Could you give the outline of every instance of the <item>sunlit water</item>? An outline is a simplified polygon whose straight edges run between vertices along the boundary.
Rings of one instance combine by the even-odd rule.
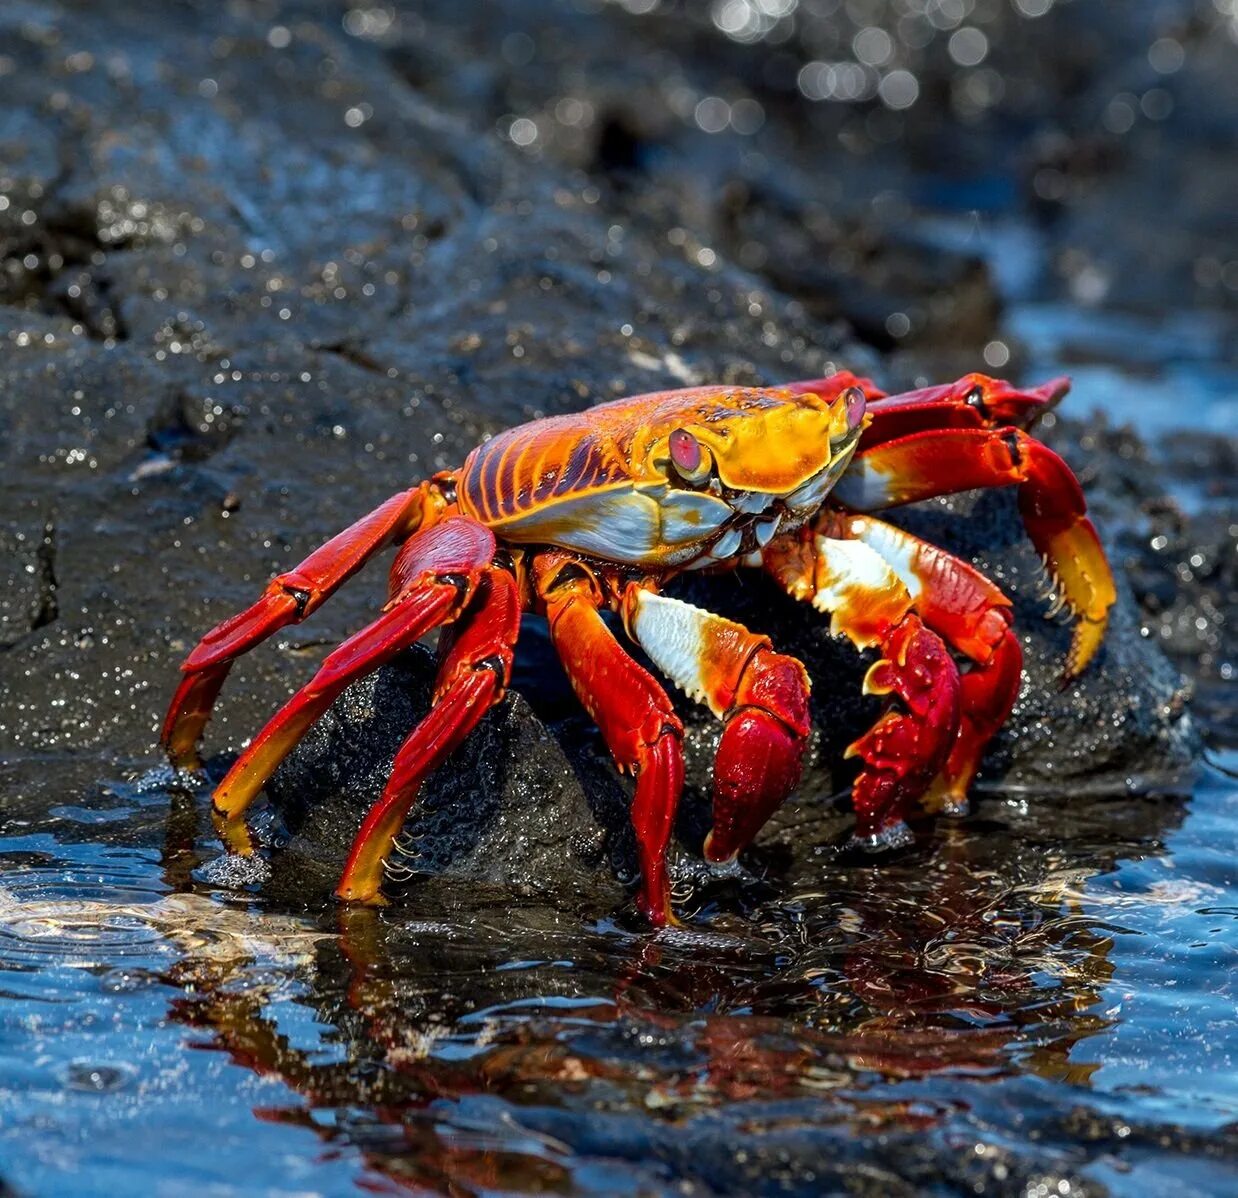
[[[1029,805],[990,797],[968,822],[942,824],[907,857],[877,866],[823,869],[817,886],[787,892],[748,919],[708,909],[691,928],[654,937],[541,909],[400,908],[384,913],[295,912],[194,885],[188,867],[216,850],[205,831],[194,841],[200,801],[133,784],[80,795],[0,840],[0,1156],[18,1192],[106,1194],[167,1184],[225,1193],[343,1193],[387,1179],[447,1192],[745,1192],[814,1192],[858,1163],[880,1193],[932,1182],[950,1191],[982,1183],[998,1192],[1179,1194],[1233,1190],[1238,1093],[1235,974],[1238,904],[1233,848],[1238,830],[1238,789],[1220,770],[1206,769],[1193,797]]]

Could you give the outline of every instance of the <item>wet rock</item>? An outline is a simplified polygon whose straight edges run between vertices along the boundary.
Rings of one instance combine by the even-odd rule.
[[[841,213],[838,206],[811,201],[809,188],[784,185],[732,186],[718,216],[722,241],[732,258],[758,269],[782,291],[798,297],[810,313],[828,319],[844,318],[864,341],[879,348],[935,349],[945,343],[957,350],[976,352],[996,334],[1001,302],[983,258],[939,244],[917,233],[906,205],[887,204],[893,211]]]
[[[632,874],[631,845],[624,805],[617,787],[585,789],[562,748],[518,694],[508,694],[444,766],[430,776],[409,819],[391,868],[392,880],[445,876],[522,895],[554,896],[569,903],[584,897],[598,910],[620,904],[624,892],[615,875]],[[319,876],[325,890],[334,886],[364,811],[382,794],[394,756],[411,729],[426,714],[436,668],[429,652],[416,648],[374,675],[353,684],[311,730],[266,788],[293,838],[281,855],[280,872],[304,889],[307,877]]]
[[[0,504],[7,528],[0,563],[0,632],[8,700],[0,712],[0,753],[91,751],[132,760],[150,755],[179,660],[202,631],[253,598],[263,582],[412,480],[459,463],[482,436],[529,418],[636,391],[710,379],[746,381],[820,372],[856,356],[842,328],[825,325],[736,266],[685,247],[668,258],[662,231],[621,230],[587,179],[526,157],[399,80],[381,46],[330,21],[278,52],[266,38],[272,20],[239,10],[166,12],[70,4],[0,10],[5,104],[0,126],[0,424]],[[382,587],[359,582],[343,590],[316,619],[237,668],[210,734],[215,745],[242,741],[301,676],[314,646],[339,640],[371,616]],[[140,66],[165,61],[167,44],[184,45],[173,72]]]
[[[1045,619],[1044,572],[1026,537],[1012,492],[944,499],[896,514],[900,524],[974,563],[1011,595],[1024,656],[1024,678],[1012,716],[991,746],[975,790],[981,812],[987,795],[1045,797],[1064,792],[1115,797],[1152,790],[1181,793],[1192,778],[1201,743],[1181,677],[1143,628],[1142,617],[1123,581],[1105,641],[1091,667],[1065,688],[1060,683],[1071,629]],[[396,880],[412,875],[498,884],[521,894],[575,894],[599,909],[616,896],[615,877],[634,878],[626,791],[608,763],[599,735],[581,716],[562,718],[562,703],[553,692],[533,699],[553,722],[553,733],[518,693],[510,697],[430,780],[407,830],[409,850],[395,866]],[[812,679],[814,732],[801,785],[743,860],[764,874],[802,873],[845,841],[851,827],[845,792],[857,770],[843,750],[881,714],[880,700],[861,696],[863,673],[874,658],[829,635],[827,621],[755,572],[677,581],[676,593],[771,636],[778,648],[804,660]],[[336,871],[364,809],[380,796],[395,750],[424,709],[433,674],[429,658],[419,653],[350,688],[278,772],[268,791],[305,848],[301,856]],[[722,729],[709,713],[675,696],[686,725],[687,780],[677,839],[682,850],[675,874],[684,897],[729,887],[699,860],[709,821],[712,761]],[[526,678],[560,672],[536,635],[527,648],[535,663]]]
[[[997,314],[991,276],[970,251],[945,248],[894,186],[903,173],[870,152],[888,131],[865,105],[782,105],[796,79],[762,76],[754,50],[725,41],[709,21],[570,20],[596,50],[587,80],[572,74],[580,53],[539,19],[482,26],[445,5],[366,34],[324,27],[274,53],[267,24],[240,11],[106,14],[68,3],[35,19],[25,8],[1,13],[7,96],[0,244],[0,411],[5,429],[0,499],[9,518],[0,565],[0,631],[8,701],[0,715],[4,753],[94,752],[147,762],[179,659],[204,628],[248,602],[267,579],[410,480],[459,463],[478,438],[518,421],[639,390],[703,380],[765,382],[873,360],[833,319],[843,313],[874,343],[890,344],[889,309],[908,315],[910,340],[983,342]],[[444,809],[415,830],[425,871],[536,888],[557,858],[574,885],[602,900],[630,870],[624,794],[593,731],[572,710],[546,644],[526,645],[512,700],[485,725],[484,758],[467,746],[435,782]],[[1008,786],[1146,783],[1190,755],[1176,682],[1138,640],[1139,619],[1127,603],[1096,669],[1062,697],[1053,683],[1067,634],[1044,626],[1032,597],[1019,600],[1030,674],[1016,719],[994,748],[992,781]],[[820,621],[757,579],[702,582],[693,595],[762,629],[810,664],[818,727],[804,784],[767,843],[834,842],[846,836],[841,749],[876,713],[856,697],[862,662],[829,639]],[[314,776],[276,790],[311,859],[340,854],[425,691],[419,675],[399,709],[395,676],[382,676],[383,704],[361,689],[313,735]],[[241,743],[306,673],[314,657],[372,616],[380,586],[358,579],[319,613],[237,666],[209,734],[211,747]],[[1004,500],[987,499],[963,522],[933,510],[909,519],[1032,596],[1037,574]],[[681,115],[674,92],[697,72],[629,51],[646,43],[689,58],[699,38],[726,55],[751,95],[718,137]],[[693,863],[707,819],[708,767],[719,729],[689,711],[690,782],[680,833]],[[505,115],[568,98],[558,132],[522,148]],[[171,40],[185,48],[176,73],[134,71]],[[827,167],[801,149],[827,132],[840,156]],[[907,132],[924,157],[938,144],[912,112]],[[554,795],[544,812],[528,801],[539,769]],[[743,130],[757,95],[764,122],[761,140]],[[1185,647],[1191,616],[1185,607],[1173,619]],[[72,13],[73,48],[56,30]],[[391,717],[380,737],[366,710]]]

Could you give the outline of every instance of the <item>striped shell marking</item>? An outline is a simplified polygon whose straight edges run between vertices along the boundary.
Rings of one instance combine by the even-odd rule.
[[[534,509],[582,493],[610,487],[627,479],[627,469],[585,413],[552,418],[507,430],[472,452],[466,460],[459,482],[461,506],[490,527],[514,520]]]
[[[728,558],[739,550],[740,538],[723,531],[737,513],[763,511],[769,498],[817,485],[823,494],[834,479],[821,480],[832,463],[831,436],[848,429],[840,409],[813,397],[760,388],[720,388],[703,395],[657,394],[605,403],[584,412],[540,420],[502,433],[469,454],[459,475],[457,495],[461,509],[512,542],[550,544],[611,560],[662,567],[683,566],[707,553],[720,534],[722,549],[714,560]],[[677,433],[700,446],[715,475],[714,486],[699,486],[676,471],[667,443]]]

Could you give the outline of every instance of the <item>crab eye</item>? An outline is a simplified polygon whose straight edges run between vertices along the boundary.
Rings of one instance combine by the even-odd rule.
[[[979,384],[975,384],[967,391],[964,397],[964,402],[983,416],[987,414],[987,405],[985,399],[984,388]]]
[[[861,387],[850,387],[843,393],[844,408],[848,429],[853,430],[859,428],[863,421],[866,411],[866,397]]]
[[[702,473],[703,457],[702,448],[698,440],[690,433],[683,429],[676,429],[669,436],[669,447],[672,460],[679,473],[690,480],[697,480]]]

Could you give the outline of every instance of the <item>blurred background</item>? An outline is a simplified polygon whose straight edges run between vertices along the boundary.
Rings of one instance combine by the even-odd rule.
[[[627,224],[653,226],[677,250],[707,265],[724,258],[795,298],[817,319],[843,319],[863,342],[894,357],[893,370],[922,377],[982,362],[994,371],[1069,367],[1086,387],[1086,401],[1108,404],[1117,416],[1163,427],[1183,418],[1167,394],[1189,382],[1205,426],[1238,428],[1234,368],[1238,266],[1232,198],[1238,181],[1238,10],[1227,0],[790,0],[632,0],[586,3],[418,6],[415,15],[379,8],[350,13],[350,31],[390,47],[400,74],[440,103],[499,133],[532,157],[585,172]]]
[[[1193,1195],[1238,1189],[1234,955],[1238,950],[1235,670],[1238,609],[1238,0],[434,0],[396,5],[329,0],[0,0],[0,1193],[412,1193]],[[388,912],[340,914],[327,893],[359,801],[386,767],[369,733],[424,700],[426,664],[414,655],[327,727],[283,783],[288,813],[318,784],[337,791],[316,831],[262,860],[225,858],[207,816],[207,790],[169,772],[155,742],[179,663],[195,638],[363,512],[513,423],[636,392],[704,382],[773,383],[847,367],[894,389],[978,369],[1024,381],[1069,372],[1076,389],[1043,433],[1078,472],[1124,584],[1099,668],[1063,694],[1052,680],[1065,632],[1040,620],[1033,586],[1020,630],[1040,661],[972,819],[924,823],[915,847],[877,866],[838,855],[850,818],[817,773],[747,872],[720,884],[679,854],[676,895],[690,927],[654,938],[622,916],[629,876],[595,815],[627,801],[531,618],[511,697],[445,771],[414,826],[430,874],[435,843],[493,850],[424,877]],[[238,666],[208,732],[212,778],[338,640],[371,618],[382,585],[376,570]],[[823,627],[753,583],[709,582],[818,671],[817,700],[842,694]],[[935,507],[943,542],[998,562],[1004,584],[1036,572],[1019,536]],[[691,727],[699,792],[711,734]]]

